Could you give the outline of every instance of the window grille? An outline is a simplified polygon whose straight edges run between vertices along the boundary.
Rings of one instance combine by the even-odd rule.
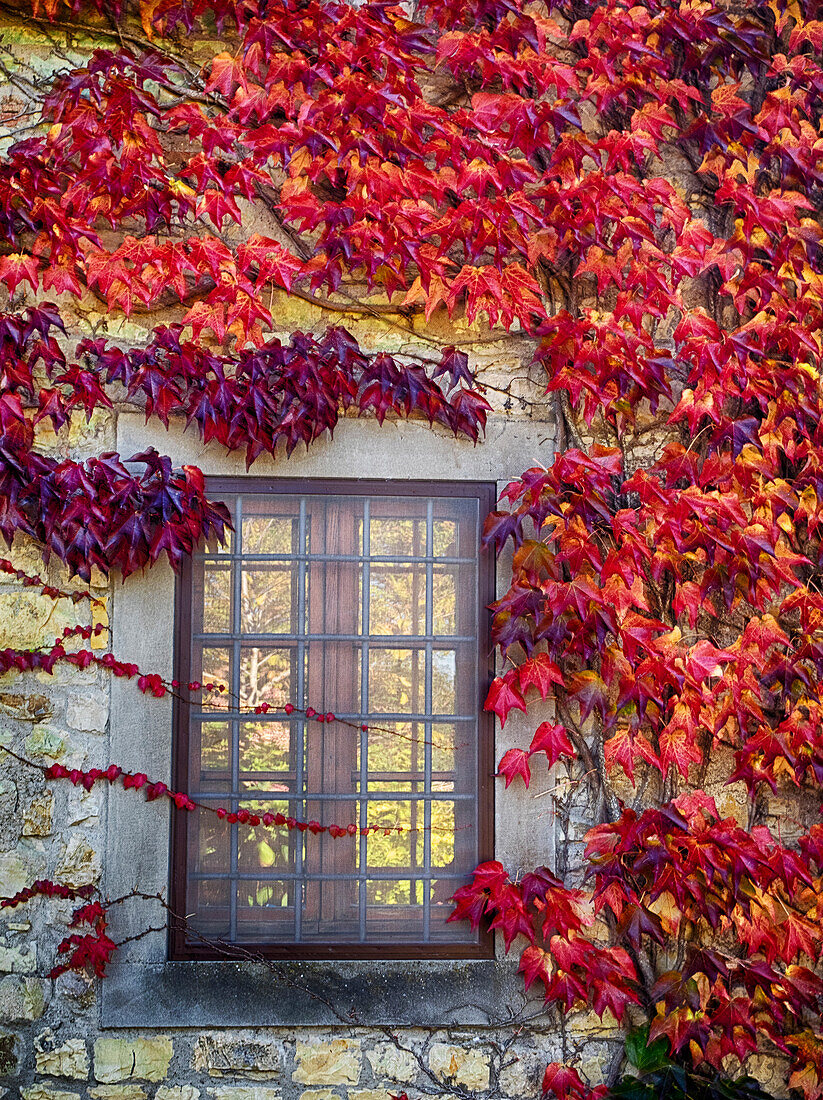
[[[207,813],[177,816],[172,907],[189,917],[173,934],[175,956],[214,955],[214,944],[243,945],[273,956],[444,955],[463,957],[489,953],[488,937],[459,922],[446,923],[452,893],[491,850],[491,726],[481,707],[491,668],[486,607],[493,597],[491,555],[480,551],[480,528],[494,498],[493,486],[478,484],[260,482],[213,480],[208,490],[232,509],[234,528],[230,546],[195,556],[178,584],[178,679],[225,685],[227,691],[202,691],[178,707],[176,768],[180,784],[202,803],[357,828],[352,837],[226,823]],[[307,706],[336,717],[326,724],[305,717]]]

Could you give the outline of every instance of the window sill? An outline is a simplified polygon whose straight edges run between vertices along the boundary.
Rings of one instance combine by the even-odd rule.
[[[105,1028],[324,1026],[346,1024],[353,1026],[438,1026],[457,1025],[492,1026],[505,1023],[526,999],[515,961],[480,960],[356,961],[280,961],[271,963],[184,961],[160,963],[116,962],[101,986],[101,1026]]]

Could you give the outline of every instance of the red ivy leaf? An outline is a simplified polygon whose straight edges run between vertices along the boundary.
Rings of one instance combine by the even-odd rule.
[[[564,725],[554,724],[547,721],[542,723],[534,734],[529,751],[529,755],[539,752],[544,752],[548,759],[549,767],[553,766],[561,756],[574,757],[574,750]]]
[[[505,787],[507,788],[515,777],[519,775],[523,778],[526,787],[528,788],[531,776],[528,760],[530,754],[525,750],[514,748],[506,752],[499,763],[498,774],[505,777]]]
[[[494,711],[500,719],[501,725],[505,725],[509,712],[513,709],[518,709],[526,713],[527,708],[522,693],[512,684],[512,673],[508,672],[502,677],[495,678],[490,686],[484,706],[486,710]]]

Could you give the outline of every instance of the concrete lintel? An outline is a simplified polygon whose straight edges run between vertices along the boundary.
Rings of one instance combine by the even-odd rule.
[[[248,472],[253,477],[283,477],[394,479],[509,481],[533,465],[548,465],[552,461],[556,429],[552,422],[491,415],[482,441],[475,445],[465,439],[456,439],[444,430],[433,430],[425,422],[411,421],[386,422],[382,427],[370,419],[343,419],[335,429],[334,440],[325,435],[308,448],[299,447],[290,458],[261,455]],[[192,430],[184,431],[181,421],[173,421],[168,432],[155,419],[146,423],[143,415],[127,413],[118,416],[117,448],[125,459],[151,445],[177,463],[195,464],[209,475],[231,475],[246,474],[244,457],[241,451],[228,454],[217,444],[204,445]]]

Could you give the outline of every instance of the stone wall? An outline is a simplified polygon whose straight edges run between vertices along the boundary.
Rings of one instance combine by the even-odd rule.
[[[20,1086],[22,1100],[148,1100],[292,1100],[388,1100],[394,1094],[407,1091],[410,1096],[480,1094],[515,1097],[536,1095],[550,1037],[534,1035],[512,1047],[511,1036],[455,1034],[413,1031],[387,1038],[371,1033],[305,1035],[272,1030],[195,1033],[184,1029],[165,1034],[131,1034],[90,1038],[77,1034],[79,1020],[46,1027],[40,1022],[32,1026],[34,1082]]]

